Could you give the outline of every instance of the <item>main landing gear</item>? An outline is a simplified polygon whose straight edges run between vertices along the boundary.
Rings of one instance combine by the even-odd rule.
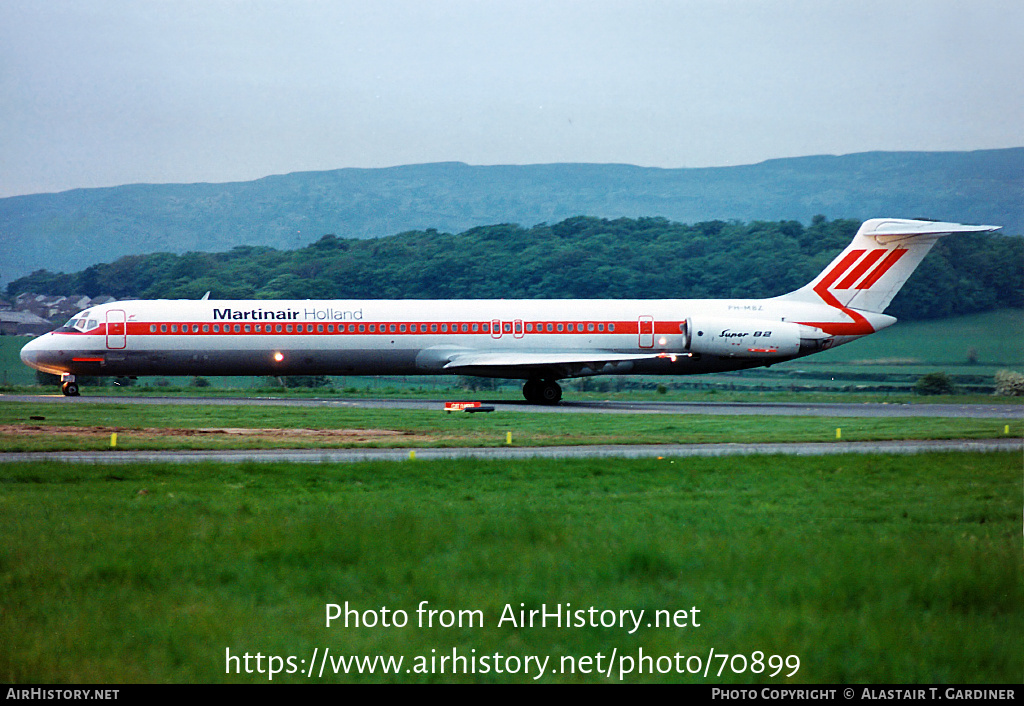
[[[529,403],[553,405],[558,404],[562,396],[562,390],[556,381],[548,380],[530,379],[523,385],[523,395]]]

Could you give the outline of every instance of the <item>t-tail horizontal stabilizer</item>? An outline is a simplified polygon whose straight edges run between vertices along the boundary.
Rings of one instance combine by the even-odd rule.
[[[825,304],[845,311],[856,310],[861,312],[882,313],[938,239],[949,234],[987,232],[998,230],[999,226],[975,226],[941,222],[881,218],[865,221],[848,247],[812,282],[780,299]]]

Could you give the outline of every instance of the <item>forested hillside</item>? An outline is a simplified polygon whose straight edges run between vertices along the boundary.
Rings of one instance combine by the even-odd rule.
[[[574,164],[483,166],[449,163],[288,174],[241,183],[132,185],[0,199],[0,284],[37,270],[72,271],[127,255],[157,252],[222,251],[244,244],[288,249],[306,246],[328,232],[343,238],[381,237],[404,231],[432,229],[453,232],[504,221],[529,227],[540,222],[553,223],[582,214],[605,218],[661,217],[689,223],[719,219],[809,221],[816,213],[834,218],[923,217],[955,222],[1000,225],[1010,234],[1024,233],[1024,148],[967,152],[884,152],[771,160],[756,165],[693,169],[661,169],[624,165]]]
[[[368,241],[327,235],[305,248],[290,250],[245,246],[221,253],[158,254],[129,256],[72,274],[35,273],[12,282],[7,289],[10,296],[29,291],[56,294],[109,294],[119,298],[199,298],[208,290],[213,298],[309,299],[376,298],[717,298],[774,296],[798,288],[813,279],[850,241],[861,222],[849,220],[829,221],[819,215],[808,228],[795,221],[741,223],[717,221],[686,225],[659,218],[609,220],[583,216],[527,228],[507,224],[474,228],[456,235],[428,229]],[[1024,307],[1024,238],[996,234],[956,235],[940,240],[887,311],[904,319],[934,318],[1006,307]]]

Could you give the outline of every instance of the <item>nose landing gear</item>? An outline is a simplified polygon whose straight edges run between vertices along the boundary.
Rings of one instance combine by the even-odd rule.
[[[70,373],[63,373],[61,376],[61,390],[64,396],[80,396],[79,387],[75,375]]]
[[[541,404],[554,405],[560,402],[562,395],[562,390],[556,381],[548,380],[530,379],[523,385],[523,395],[528,402],[535,404]]]

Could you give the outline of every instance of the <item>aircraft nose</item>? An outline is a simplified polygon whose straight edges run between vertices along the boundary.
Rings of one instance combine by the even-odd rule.
[[[28,366],[33,368],[38,369],[38,362],[40,351],[40,339],[38,338],[27,343],[20,351],[20,357],[23,363]]]

